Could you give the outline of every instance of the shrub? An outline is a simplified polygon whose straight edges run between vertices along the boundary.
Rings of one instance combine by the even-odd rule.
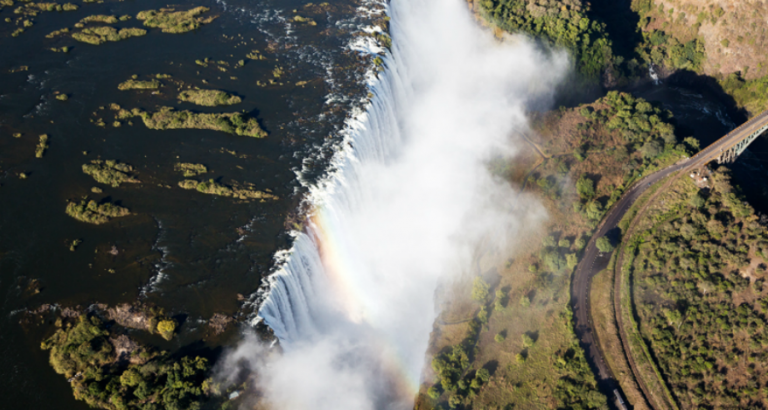
[[[486,282],[479,276],[474,279],[473,283],[472,294],[472,299],[482,303],[486,301],[489,296],[490,285]]]
[[[165,320],[161,320],[157,325],[157,331],[163,338],[167,340],[171,340],[174,334],[176,327],[176,322],[170,318]]]
[[[576,181],[576,186],[577,192],[581,199],[587,200],[592,199],[595,195],[595,191],[594,182],[584,174]]]
[[[535,341],[527,334],[523,334],[522,337],[522,343],[525,348],[527,348],[532,347],[535,343]]]
[[[596,244],[597,247],[600,252],[607,253],[611,252],[615,249],[613,243],[612,245],[612,241],[606,236],[604,236],[597,239]]]

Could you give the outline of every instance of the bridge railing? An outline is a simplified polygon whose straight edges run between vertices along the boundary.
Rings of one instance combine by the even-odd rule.
[[[766,118],[768,118],[768,110],[766,110],[731,131],[694,155],[691,159],[695,159],[705,152],[710,148],[715,146],[722,141],[726,140],[734,135],[739,133],[752,126],[759,123],[764,120],[768,121]],[[745,136],[746,137],[752,134],[750,133]],[[761,127],[757,127],[758,129]]]

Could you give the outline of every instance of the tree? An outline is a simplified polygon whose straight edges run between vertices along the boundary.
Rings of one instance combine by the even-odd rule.
[[[698,192],[697,192],[691,196],[689,200],[689,204],[695,208],[699,209],[703,207],[706,203],[706,199]]]
[[[700,142],[698,139],[689,136],[689,137],[684,138],[683,142],[690,148],[695,151],[699,151],[700,149]]]
[[[429,388],[427,392],[428,396],[434,400],[438,399],[439,398],[441,394],[440,389],[437,385],[434,385]]]
[[[580,237],[581,238],[576,239],[574,243],[576,250],[582,250],[586,245],[586,240]]]
[[[523,345],[525,348],[532,347],[535,343],[535,341],[527,334],[523,334],[522,337],[522,341]]]
[[[500,343],[504,341],[505,340],[505,336],[501,333],[499,333],[495,335],[494,340],[498,343]]]
[[[603,208],[601,204],[596,200],[595,200],[588,203],[586,209],[586,214],[587,218],[595,221],[599,221],[603,215]]]
[[[562,271],[566,266],[566,261],[564,257],[557,251],[552,250],[544,253],[543,258],[542,258],[551,271],[556,273]]]
[[[162,320],[158,323],[157,328],[158,333],[166,340],[170,340],[173,336],[176,326],[176,322],[172,319],[165,319],[167,320]]]
[[[575,268],[578,264],[578,258],[576,254],[572,253],[566,255],[566,266],[570,269],[571,269]]]
[[[652,140],[645,143],[640,149],[640,151],[645,159],[651,159],[659,156],[663,152],[663,148],[661,144],[658,140]]]
[[[562,238],[564,239],[560,239],[558,243],[558,246],[562,248],[570,248],[571,244],[570,240],[566,239],[568,238]]]
[[[597,247],[600,252],[607,253],[611,252],[615,249],[611,241],[607,236],[604,236],[597,239],[596,244]]]
[[[587,175],[583,175],[577,180],[576,185],[577,192],[581,199],[588,200],[595,196],[595,191],[594,182],[589,178],[585,176]]]
[[[472,299],[482,303],[486,301],[489,295],[490,285],[479,276],[474,279],[472,293]]]
[[[528,296],[524,295],[520,298],[520,302],[519,302],[522,307],[526,307],[530,306],[530,300]]]

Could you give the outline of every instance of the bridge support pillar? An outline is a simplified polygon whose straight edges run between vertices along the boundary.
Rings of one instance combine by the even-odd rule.
[[[732,163],[745,151],[748,146],[768,129],[768,125],[766,125],[756,131],[726,150],[721,152],[717,159],[718,164]]]

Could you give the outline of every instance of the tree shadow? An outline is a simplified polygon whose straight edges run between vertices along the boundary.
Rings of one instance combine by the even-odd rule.
[[[497,369],[499,365],[498,361],[494,360],[491,360],[487,362],[482,366],[488,371],[490,375],[493,375]]]
[[[605,23],[607,32],[613,44],[613,50],[616,55],[621,57],[626,61],[633,59],[642,61],[635,49],[643,40],[642,35],[638,29],[638,24],[640,21],[640,15],[631,9],[631,0],[591,0],[592,6],[587,13],[588,17],[599,21]]]

